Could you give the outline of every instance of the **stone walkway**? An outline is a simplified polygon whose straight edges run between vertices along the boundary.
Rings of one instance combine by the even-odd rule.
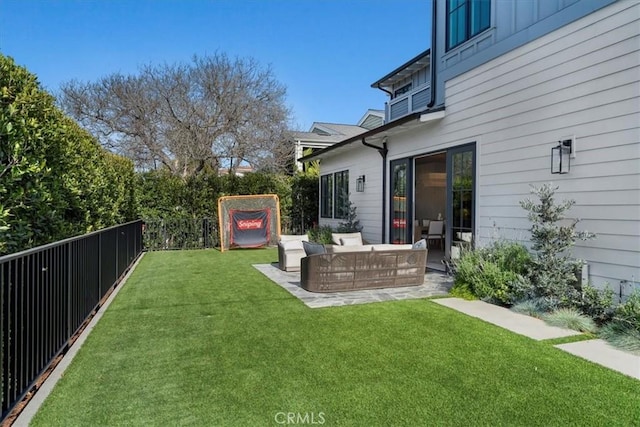
[[[469,301],[458,298],[445,298],[434,301],[439,304],[456,310],[470,316],[475,317],[503,328],[536,340],[541,340],[558,338],[577,335],[582,335],[578,331],[551,326],[547,324],[542,320],[537,318],[517,313],[503,307],[477,300],[473,300]]]
[[[577,331],[551,326],[539,319],[522,314],[515,313],[508,309],[481,301],[468,301],[457,298],[434,299],[433,302],[450,308],[536,340],[542,340],[581,335]],[[595,339],[556,345],[555,347],[574,355],[640,380],[640,355],[635,355],[615,348],[600,339]]]
[[[306,291],[300,287],[300,272],[286,272],[279,269],[276,264],[257,264],[252,266],[283,288],[299,299],[310,308],[319,308],[379,302],[395,300],[416,299],[440,295],[447,295],[453,283],[451,278],[442,273],[430,272],[425,275],[424,285],[394,288],[364,290],[330,293],[315,293]]]

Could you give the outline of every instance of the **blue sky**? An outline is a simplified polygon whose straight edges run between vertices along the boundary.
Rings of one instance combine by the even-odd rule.
[[[92,81],[111,73],[135,73],[140,65],[189,61],[192,56],[224,52],[230,56],[253,57],[262,64],[271,66],[278,80],[288,87],[287,101],[294,114],[293,128],[307,130],[313,121],[356,123],[369,107],[383,109],[385,98],[384,92],[370,88],[370,84],[429,47],[431,5],[429,0],[172,0],[0,0],[0,53],[11,57],[35,74],[46,89],[55,94],[61,83],[73,79]]]

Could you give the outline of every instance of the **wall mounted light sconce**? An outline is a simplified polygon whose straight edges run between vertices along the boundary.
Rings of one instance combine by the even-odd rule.
[[[358,177],[356,181],[356,191],[359,192],[364,192],[365,178],[365,177],[366,176],[362,175]]]
[[[558,141],[558,146],[551,148],[551,174],[567,174],[570,170],[570,161],[571,155],[573,151],[573,139],[567,139]]]

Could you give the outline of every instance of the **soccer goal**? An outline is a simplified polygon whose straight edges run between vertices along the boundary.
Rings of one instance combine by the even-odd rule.
[[[257,248],[276,244],[280,233],[280,213],[278,196],[274,194],[258,195],[224,196],[218,199],[218,211],[220,235],[220,243],[221,251],[236,248]]]

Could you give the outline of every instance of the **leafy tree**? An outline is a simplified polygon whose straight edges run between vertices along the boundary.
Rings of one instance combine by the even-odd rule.
[[[146,169],[165,168],[173,174],[186,178],[209,169],[216,173],[220,166],[229,167],[231,175],[242,162],[252,165],[256,170],[278,171],[290,165],[293,149],[287,130],[290,114],[285,104],[286,89],[275,77],[271,69],[263,67],[252,59],[232,59],[221,52],[212,56],[200,57],[194,56],[190,63],[142,67],[137,75],[112,74],[90,84],[73,81],[63,84],[61,102],[65,110],[96,136],[104,146],[133,159],[138,167]]]

